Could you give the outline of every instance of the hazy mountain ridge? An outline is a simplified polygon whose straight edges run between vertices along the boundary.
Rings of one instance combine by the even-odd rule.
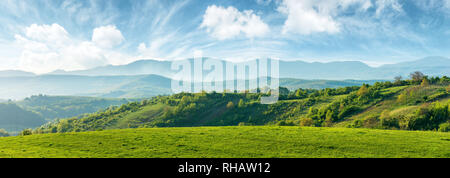
[[[428,57],[422,59],[394,64],[383,65],[379,67],[372,67],[360,61],[339,61],[323,63],[319,62],[289,61],[280,60],[280,78],[312,79],[333,80],[345,80],[349,79],[362,80],[372,80],[377,79],[390,80],[399,75],[406,77],[413,71],[421,71],[427,75],[436,76],[450,75],[450,59],[443,57]],[[85,70],[66,72],[59,71],[50,73],[51,74],[77,75],[98,76],[125,75],[142,75],[153,74],[171,78],[176,72],[171,70],[171,65],[170,61],[144,60],[139,60],[126,65],[121,65],[115,66],[111,65]]]
[[[0,77],[26,77],[35,76],[36,74],[29,72],[27,72],[19,70],[2,70],[4,71],[0,71]]]
[[[67,95],[124,98],[142,98],[162,95],[171,94],[171,77],[176,71],[169,70],[171,63],[167,61],[145,60],[141,60],[125,65],[120,65],[116,66],[110,65],[87,70],[75,71],[56,71],[49,74],[37,75],[30,73],[18,71],[6,71],[0,72],[0,98],[5,99],[21,99],[33,95],[41,94],[54,95]],[[308,88],[321,89],[360,85],[364,83],[372,84],[377,81],[384,80],[391,80],[396,76],[402,76],[407,79],[410,73],[414,71],[422,71],[425,75],[435,76],[450,75],[450,59],[443,57],[430,57],[419,60],[394,64],[385,65],[375,68],[358,61],[349,61],[322,63],[316,62],[311,63],[300,61],[280,61],[280,85],[289,89]]]
[[[372,67],[360,61],[340,61],[324,63],[316,62],[311,63],[302,61],[280,61],[280,78],[310,79],[333,80],[345,80],[349,79],[360,80],[391,80],[396,76],[408,77],[409,74],[414,71],[420,71],[431,76],[437,76],[450,75],[450,59],[445,57],[427,57],[422,59],[394,64],[389,64],[378,67]],[[171,61],[162,61],[147,59],[149,60],[140,60],[124,65],[109,65],[85,70],[69,71],[58,70],[44,75],[70,75],[93,76],[122,76],[145,75],[159,75],[165,77],[170,78],[177,72],[171,70]],[[0,77],[34,76],[33,73],[18,71],[0,71]]]

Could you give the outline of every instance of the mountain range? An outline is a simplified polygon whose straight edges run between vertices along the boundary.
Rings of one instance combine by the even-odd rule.
[[[38,75],[28,72],[14,70],[4,71],[0,71],[0,98],[5,99],[22,99],[29,96],[41,94],[54,95],[64,95],[87,96],[121,98],[135,98],[150,97],[158,95],[162,95],[171,94],[171,77],[177,72],[171,70],[171,61],[140,60],[126,65],[109,65],[85,70],[71,71],[58,70],[47,74]],[[341,87],[359,85],[366,83],[370,84],[382,80],[391,80],[396,76],[401,76],[407,78],[410,73],[414,71],[421,71],[425,74],[431,76],[450,76],[450,59],[442,57],[429,57],[414,61],[385,65],[378,67],[371,67],[362,62],[354,61],[349,61],[322,63],[316,62],[311,63],[300,61],[280,61],[280,85],[288,88],[292,90],[299,88],[312,88],[316,89]]]
[[[420,71],[431,76],[450,75],[450,59],[443,57],[428,57],[419,60],[392,64],[383,65],[379,67],[372,67],[360,61],[343,61],[323,63],[318,62],[290,61],[280,61],[280,78],[310,79],[335,80],[344,80],[348,79],[361,80],[391,80],[397,76],[408,77],[411,72],[416,71]],[[143,60],[139,60],[126,65],[109,65],[85,70],[71,71],[64,71],[60,70],[48,73],[52,75],[72,75],[95,76],[107,76],[130,75],[144,75],[153,74],[171,78],[176,72],[171,70],[171,61]]]

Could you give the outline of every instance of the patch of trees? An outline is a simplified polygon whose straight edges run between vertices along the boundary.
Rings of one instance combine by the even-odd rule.
[[[450,120],[450,103],[443,104],[436,102],[430,105],[424,105],[418,108],[415,112],[407,114],[391,114],[390,112],[386,111],[383,112],[380,117],[380,123],[383,128],[394,128],[406,130],[435,130],[448,131],[448,124]]]

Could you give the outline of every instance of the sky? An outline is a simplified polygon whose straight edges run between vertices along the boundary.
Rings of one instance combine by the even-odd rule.
[[[40,74],[58,70],[81,70],[110,64],[121,65],[142,59],[171,60],[190,58],[201,50],[203,56],[235,61],[249,60],[261,57],[270,57],[285,60],[301,60],[309,62],[350,61],[361,61],[372,66],[415,60],[430,56],[439,56],[450,57],[450,0],[129,0],[100,0],[3,0],[0,4],[0,70],[23,70]]]

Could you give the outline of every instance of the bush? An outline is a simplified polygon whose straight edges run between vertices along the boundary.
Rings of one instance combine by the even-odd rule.
[[[2,129],[0,129],[0,137],[6,137],[10,136],[8,132],[6,130]]]
[[[378,126],[379,121],[378,117],[374,116],[369,116],[363,119],[363,127],[368,128],[374,128]]]
[[[363,121],[361,120],[354,120],[350,125],[349,123],[348,127],[353,128],[359,128],[363,127]]]
[[[440,124],[439,129],[440,132],[450,132],[450,122],[446,122],[448,123],[444,123]]]
[[[226,106],[228,109],[234,108],[234,103],[230,101]]]
[[[313,126],[314,125],[314,121],[310,118],[304,118],[300,120],[300,126]]]
[[[32,129],[23,129],[25,130],[21,131],[19,135],[21,136],[32,135]]]
[[[394,118],[390,116],[389,111],[385,110],[387,111],[383,111],[380,117],[380,122],[381,126],[385,127],[386,128],[399,128],[399,123],[398,119]]]
[[[295,126],[294,122],[292,121],[287,121],[281,120],[283,121],[280,121],[276,124],[279,126]]]
[[[360,107],[356,106],[348,106],[350,107],[346,107],[343,109],[344,110],[340,112],[338,116],[339,119],[343,119],[345,117],[353,114],[360,111],[361,109]]]

